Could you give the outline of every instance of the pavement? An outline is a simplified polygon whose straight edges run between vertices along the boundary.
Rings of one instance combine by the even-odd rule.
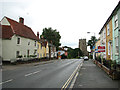
[[[83,90],[83,89],[87,90],[87,89],[91,90],[96,89],[94,90],[98,89],[102,89],[103,90],[103,89],[107,90],[105,89],[110,90],[120,90],[120,80],[113,80],[101,69],[93,63],[93,60],[87,60],[89,61],[84,61],[83,65],[79,71],[79,73],[74,84],[73,89],[74,90],[74,88],[82,88],[79,90]]]

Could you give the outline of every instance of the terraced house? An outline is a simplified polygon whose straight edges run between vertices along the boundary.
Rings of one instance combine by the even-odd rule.
[[[25,25],[24,24],[24,20],[21,16],[19,19],[19,22],[18,22],[7,17],[4,17],[1,21],[0,23],[2,28],[2,57],[3,61],[7,61],[14,62],[20,59],[21,58],[23,60],[27,60],[32,57],[32,58],[36,58],[37,56],[37,43],[38,39],[36,35],[34,33],[31,28]]]
[[[99,33],[101,37],[100,39],[101,41],[101,46],[102,44],[102,43],[106,43],[104,44],[106,47],[106,58],[105,56],[106,60],[116,60],[117,63],[120,63],[120,2],[119,0],[118,4],[113,11],[103,26],[100,32]],[[103,42],[103,38],[104,38],[104,42]]]

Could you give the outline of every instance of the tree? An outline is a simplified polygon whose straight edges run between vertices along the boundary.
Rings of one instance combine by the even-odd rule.
[[[49,42],[51,43],[51,41],[53,45],[55,45],[57,50],[59,49],[57,48],[61,45],[60,41],[61,37],[59,33],[56,29],[54,30],[50,27],[48,28],[44,28],[41,36],[45,37],[43,38],[45,39]]]
[[[68,58],[78,58],[79,56],[83,56],[83,52],[79,49],[81,48],[74,48],[76,49],[68,48],[68,52],[67,50],[68,54]]]
[[[94,45],[95,47],[95,44],[97,40],[95,36],[91,36],[91,40],[89,40],[87,44],[89,45],[87,46],[90,46],[91,51]]]

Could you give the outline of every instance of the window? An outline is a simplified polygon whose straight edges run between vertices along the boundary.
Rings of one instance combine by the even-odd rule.
[[[106,37],[106,30],[104,28],[104,40]]]
[[[28,42],[28,45],[30,45],[30,42]]]
[[[109,29],[109,23],[107,26],[107,34],[108,36],[110,32]]]
[[[108,42],[108,55],[110,55],[110,42]]]
[[[29,52],[31,51],[27,50],[27,55],[29,58]]]
[[[17,40],[17,44],[20,44],[20,38],[18,36]]]
[[[35,47],[36,45],[36,40],[35,42]]]
[[[34,56],[36,54],[37,50],[34,50]]]
[[[42,49],[42,43],[41,45],[41,51]]]
[[[118,41],[118,37],[116,37],[115,40],[115,50],[118,55],[119,52]]]
[[[117,13],[114,17],[114,18],[115,30],[118,26],[118,18]]]
[[[16,51],[16,57],[17,59],[20,53],[19,51]]]
[[[37,46],[38,50],[39,48],[39,43]]]

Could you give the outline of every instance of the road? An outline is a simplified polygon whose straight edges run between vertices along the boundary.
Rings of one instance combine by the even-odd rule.
[[[1,84],[3,88],[62,88],[73,73],[76,69],[82,62],[84,60],[76,59],[67,59],[65,60],[56,60],[51,63],[41,64],[32,65],[28,67],[27,66],[25,67],[24,65],[24,67],[11,70],[6,70],[4,71],[3,69],[2,76],[2,82],[0,84]]]

